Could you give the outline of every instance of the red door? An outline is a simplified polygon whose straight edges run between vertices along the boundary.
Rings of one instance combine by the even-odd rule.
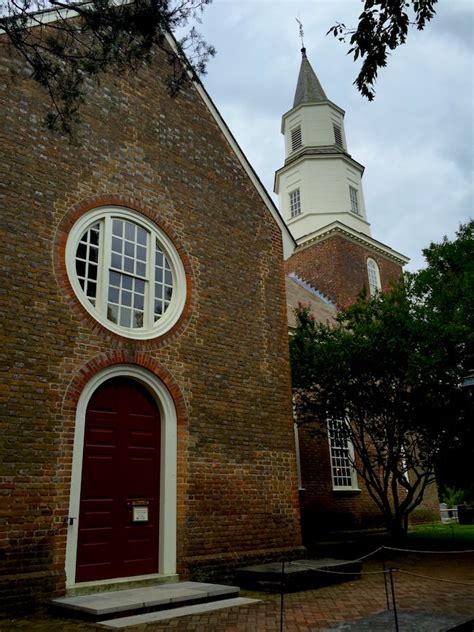
[[[160,423],[159,412],[155,402],[145,388],[138,383],[125,378],[114,378],[100,386],[90,400],[86,415],[79,523],[76,578],[78,582],[156,573],[158,569],[160,438]],[[149,520],[143,521],[147,512]]]

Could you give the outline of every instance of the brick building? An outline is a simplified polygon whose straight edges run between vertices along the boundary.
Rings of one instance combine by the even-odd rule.
[[[296,463],[293,436],[283,261],[295,245],[285,225],[202,86],[193,81],[172,100],[166,89],[167,60],[158,49],[135,73],[103,77],[82,108],[81,141],[75,145],[41,124],[49,106],[44,94],[27,76],[22,59],[12,53],[2,58],[0,89],[0,193],[2,338],[0,524],[0,602],[7,608],[20,600],[24,605],[99,582],[112,583],[133,579],[164,580],[176,577],[197,577],[245,563],[295,554],[301,545]]]

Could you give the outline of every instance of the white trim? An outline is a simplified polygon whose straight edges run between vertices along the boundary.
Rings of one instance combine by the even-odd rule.
[[[369,291],[370,296],[374,296],[376,293],[381,291],[382,287],[381,283],[379,267],[376,261],[372,258],[368,257],[366,262],[367,268],[367,275],[368,279]],[[373,273],[374,279],[371,279],[371,273]],[[371,282],[374,281],[374,283]]]
[[[160,575],[176,574],[176,493],[177,441],[177,416],[173,399],[163,382],[150,372],[138,366],[123,364],[109,367],[96,374],[85,386],[77,404],[72,467],[69,512],[69,517],[75,517],[73,524],[68,526],[65,569],[66,573],[66,588],[76,585],[75,579],[77,548],[78,528],[85,422],[87,406],[95,390],[106,381],[114,377],[124,376],[137,380],[150,390],[160,410],[161,422],[160,508],[159,533],[159,550],[158,571]],[[113,583],[117,579],[113,578],[109,581]]]
[[[293,425],[294,431],[294,437],[296,460],[297,471],[298,491],[304,491],[305,488],[303,487],[301,465],[300,445],[299,438],[299,429],[298,425],[295,420]]]
[[[185,270],[180,258],[173,244],[166,234],[153,222],[145,216],[136,211],[118,206],[102,206],[85,213],[74,224],[68,236],[65,255],[66,266],[68,277],[77,298],[85,309],[99,322],[105,327],[117,334],[129,338],[145,340],[158,337],[170,330],[177,322],[184,308],[187,290]],[[149,328],[129,328],[121,326],[107,319],[106,315],[94,307],[87,298],[77,278],[75,263],[77,245],[88,226],[104,218],[112,216],[126,219],[142,226],[152,235],[156,235],[170,264],[173,277],[173,293],[171,301],[163,316]],[[108,275],[108,265],[102,262],[102,299],[106,303],[106,295],[108,284],[103,281]],[[149,296],[153,293],[152,274],[148,281],[149,285]],[[102,249],[102,258],[110,247]],[[107,236],[102,237],[102,245]]]
[[[360,232],[338,221],[335,221],[317,230],[299,238],[297,241],[299,250],[309,246],[315,242],[321,241],[332,236],[335,233],[340,233],[356,242],[360,243],[376,252],[377,252],[403,266],[409,262],[409,258],[367,235]]]
[[[331,433],[331,423],[343,424],[347,422],[338,419],[336,420],[327,420],[327,430],[330,464],[332,487],[333,491],[360,491],[358,484],[357,473],[353,464],[355,463],[355,457],[353,444],[349,437],[344,437],[345,443],[345,448],[338,446],[333,446],[333,439]],[[345,449],[349,452],[348,460],[348,465],[340,464],[350,469],[351,485],[343,485],[335,483],[334,468],[333,460],[337,459],[341,460],[345,457],[341,455],[333,455],[333,449],[341,451]],[[337,441],[341,442],[340,437]]]

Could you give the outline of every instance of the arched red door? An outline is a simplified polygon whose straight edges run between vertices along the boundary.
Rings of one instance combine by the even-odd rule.
[[[86,414],[78,535],[76,581],[81,582],[154,573],[158,572],[159,496],[160,478],[160,420],[157,405],[146,389],[141,384],[126,378],[113,378],[99,387],[90,400]]]

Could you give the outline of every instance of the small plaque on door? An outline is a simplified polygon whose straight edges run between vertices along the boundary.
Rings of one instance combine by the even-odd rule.
[[[135,501],[133,504],[132,509],[133,510],[132,519],[133,522],[147,522],[149,519],[149,512],[148,503],[139,504]]]
[[[148,507],[146,506],[134,506],[133,509],[133,522],[147,522],[149,518],[148,515]]]

